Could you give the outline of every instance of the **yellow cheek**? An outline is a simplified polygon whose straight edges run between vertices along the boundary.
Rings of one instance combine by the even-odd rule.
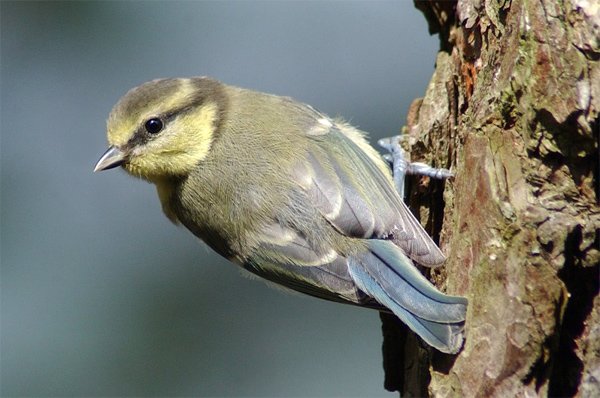
[[[167,130],[163,132],[161,136],[139,149],[139,153],[131,157],[129,162],[125,166],[126,170],[134,175],[154,182],[165,177],[187,174],[201,161],[206,157],[211,147],[217,109],[216,105],[209,104],[200,107],[197,111],[187,113],[176,118],[167,126]]]
[[[162,147],[165,153],[170,154],[174,157],[173,166],[173,171],[185,173],[195,166],[197,163],[205,158],[211,147],[217,114],[217,106],[212,103],[200,107],[196,111],[187,113],[173,120],[172,126],[168,129],[176,134],[170,134],[165,137],[166,142]]]

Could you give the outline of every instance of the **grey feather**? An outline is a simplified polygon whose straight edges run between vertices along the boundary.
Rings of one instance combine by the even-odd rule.
[[[327,300],[360,305],[385,310],[379,303],[358,289],[349,271],[346,258],[338,254],[330,248],[327,252],[319,252],[308,244],[307,240],[297,232],[278,224],[274,224],[267,227],[261,235],[261,242],[252,255],[244,264],[245,269],[259,276],[297,291]]]
[[[432,267],[441,265],[445,258],[439,249],[403,202],[380,168],[376,166],[371,158],[351,139],[344,133],[342,128],[335,125],[329,129],[328,134],[319,138],[316,144],[325,150],[311,153],[296,166],[301,170],[295,170],[292,176],[307,192],[314,204],[329,221],[341,232],[347,236],[364,238],[391,239],[412,258],[422,265]]]

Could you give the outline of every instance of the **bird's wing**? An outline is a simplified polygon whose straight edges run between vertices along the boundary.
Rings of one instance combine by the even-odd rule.
[[[360,305],[383,310],[385,309],[366,294],[358,289],[349,271],[347,259],[329,248],[316,248],[308,243],[306,238],[292,228],[284,226],[276,222],[264,228],[254,236],[258,243],[252,254],[243,265],[245,269],[261,277],[291,289],[297,291],[327,300]]]
[[[271,223],[253,233],[253,251],[243,264],[246,269],[264,278],[297,291],[325,299],[392,311],[427,342],[443,352],[454,353],[460,349],[467,305],[466,298],[443,295],[418,272],[407,255],[427,266],[439,265],[444,258],[438,247],[425,232],[398,196],[384,164],[356,131],[343,129],[350,127],[316,119],[318,126],[307,131],[310,141],[303,158],[292,171],[292,178],[299,188],[289,193],[288,202]],[[344,246],[349,243],[357,247],[350,249]],[[356,238],[348,239],[339,235]]]
[[[446,258],[400,198],[393,185],[391,177],[379,155],[366,143],[360,132],[347,125],[330,123],[329,127],[318,130],[313,128],[307,131],[319,133],[309,135],[315,144],[311,146],[305,159],[297,164],[293,172],[293,178],[306,192],[312,203],[337,230],[346,236],[364,238],[393,240],[411,258],[422,265],[432,267],[441,265]]]
[[[409,258],[391,241],[370,239],[362,249],[346,256],[339,254],[326,244],[311,243],[292,226],[283,226],[278,222],[265,227],[254,236],[258,244],[243,265],[245,269],[268,280],[300,292],[328,300],[391,311],[429,344],[443,352],[456,353],[461,347],[467,302],[465,298],[445,295],[437,290],[414,266]]]

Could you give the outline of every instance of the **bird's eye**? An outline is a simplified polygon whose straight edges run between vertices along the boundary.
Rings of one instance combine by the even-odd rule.
[[[163,128],[163,123],[161,119],[157,118],[152,118],[146,121],[144,126],[147,132],[151,134],[156,134],[160,132]]]

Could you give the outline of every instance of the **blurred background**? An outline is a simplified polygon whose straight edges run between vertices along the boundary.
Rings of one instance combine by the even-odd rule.
[[[377,312],[280,292],[257,281],[244,278],[235,266],[218,257],[184,229],[173,226],[162,214],[154,187],[117,170],[93,174],[92,168],[106,147],[105,120],[113,104],[131,87],[158,77],[209,75],[230,84],[293,97],[334,116],[342,116],[370,134],[373,140],[398,133],[412,99],[422,96],[433,70],[438,38],[428,36],[425,19],[409,1],[369,2],[118,2],[20,3],[0,2],[1,25],[1,349],[1,396],[396,396],[383,390],[380,323]]]

